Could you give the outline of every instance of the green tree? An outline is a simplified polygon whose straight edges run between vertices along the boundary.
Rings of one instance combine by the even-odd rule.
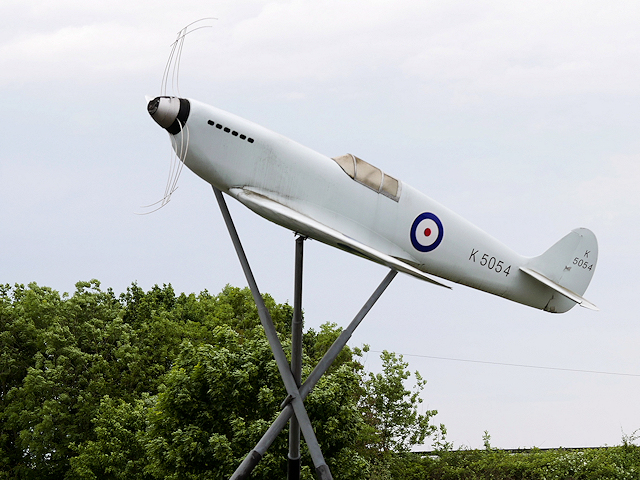
[[[101,290],[99,281],[78,282],[73,296],[36,285],[0,285],[0,478],[43,479],[98,479],[223,478],[230,475],[275,418],[286,394],[249,290],[228,286],[216,296],[208,293],[176,295],[171,285],[155,286],[146,292],[134,283],[120,296]],[[422,416],[400,415],[419,399],[416,393],[407,393],[401,382],[407,378],[406,365],[389,353],[382,374],[363,378],[362,365],[354,359],[354,352],[346,347],[310,395],[305,403],[323,453],[336,479],[367,478],[373,453],[405,448],[401,436],[410,444],[419,440],[428,427]],[[307,376],[340,333],[338,326],[328,323],[304,334],[303,378]],[[281,477],[286,470],[287,434],[280,435],[254,473],[253,479]],[[285,348],[288,352],[292,308],[263,295]],[[311,480],[314,468],[303,441],[302,450],[303,478]],[[392,402],[384,408],[375,406],[382,397]],[[395,429],[390,422],[403,420],[405,429]],[[418,390],[425,384],[418,376]]]
[[[279,404],[287,396],[266,338],[258,331],[246,338],[228,326],[217,326],[215,330],[213,343],[196,346],[186,342],[172,370],[165,379],[166,388],[159,395],[157,404],[149,414],[148,444],[150,457],[149,471],[159,478],[176,479],[227,478],[257,442],[280,411]],[[360,478],[367,464],[353,448],[363,425],[357,406],[359,392],[357,375],[352,364],[346,361],[321,380],[305,402],[324,454],[336,478]],[[286,472],[287,438],[286,433],[278,437],[254,472],[252,478],[279,478]],[[310,479],[311,463],[305,451],[303,455],[304,471]]]
[[[362,395],[360,405],[369,428],[364,440],[366,448],[372,453],[384,456],[390,452],[404,452],[409,450],[412,446],[424,443],[425,438],[436,431],[436,427],[429,424],[430,418],[438,413],[434,410],[428,410],[421,415],[418,411],[418,406],[422,401],[420,394],[424,388],[426,382],[419,373],[415,371],[415,386],[413,390],[408,390],[404,383],[411,375],[408,369],[408,363],[404,362],[402,355],[398,356],[385,350],[381,354],[383,373],[370,373],[363,381],[364,394]]]
[[[70,459],[71,468],[65,477],[69,479],[102,480],[131,480],[135,479],[144,480],[157,478],[145,472],[148,463],[146,449],[146,429],[148,413],[155,403],[155,398],[143,393],[142,398],[129,403],[121,399],[114,399],[108,396],[102,398],[98,412],[93,420],[95,436],[93,440],[88,440],[74,447],[76,455]]]
[[[2,400],[3,406],[0,416],[2,427],[2,456],[6,474],[18,478],[62,478],[68,468],[71,444],[84,439],[86,434],[91,431],[91,420],[95,414],[99,400],[116,382],[114,376],[117,366],[111,365],[101,350],[106,325],[118,316],[120,305],[110,292],[101,292],[97,281],[78,283],[76,292],[72,298],[62,297],[55,291],[32,284],[26,290],[22,284],[11,289],[4,287],[2,308],[3,338],[11,344],[5,332],[15,332],[27,341],[26,349],[18,353],[15,345],[8,345],[18,362],[10,362],[10,380]]]
[[[147,293],[134,284],[119,299],[122,306],[120,322],[130,330],[129,342],[118,346],[119,355],[115,362],[124,366],[119,384],[123,386],[123,394],[103,397],[93,422],[93,435],[89,435],[85,441],[74,444],[76,455],[71,461],[70,478],[161,478],[171,474],[171,466],[165,468],[163,461],[154,461],[155,448],[159,441],[154,432],[147,434],[147,426],[157,426],[161,416],[157,404],[167,398],[161,392],[181,388],[173,383],[180,377],[179,364],[201,354],[207,347],[224,345],[220,331],[232,332],[241,348],[251,349],[253,340],[261,331],[257,310],[249,290],[227,286],[218,296],[205,293],[176,296],[170,285],[162,287],[155,286]],[[288,333],[292,309],[287,305],[277,305],[270,296],[264,295],[265,300],[280,334]],[[186,401],[180,408],[194,410],[204,408],[203,415],[207,415],[206,404],[194,404]],[[233,401],[225,396],[217,399],[223,403],[212,409],[229,408]],[[180,442],[175,442],[171,455],[178,459],[182,454]],[[213,368],[223,371],[229,362],[228,359]],[[189,398],[195,401],[196,395]]]

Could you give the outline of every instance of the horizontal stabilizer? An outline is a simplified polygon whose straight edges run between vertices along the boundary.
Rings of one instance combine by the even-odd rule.
[[[273,222],[319,241],[366,258],[377,263],[383,264],[390,268],[413,276],[430,283],[450,289],[450,287],[435,280],[416,268],[396,258],[379,251],[319,222],[257,192],[244,188],[232,188],[229,193],[239,201],[255,212]]]
[[[597,311],[599,310],[599,308],[581,296],[562,286],[536,271],[526,267],[520,267],[520,270],[533,278],[580,305],[586,308]]]

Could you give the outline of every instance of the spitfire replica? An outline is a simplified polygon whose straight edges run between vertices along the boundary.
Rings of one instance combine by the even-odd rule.
[[[192,99],[169,97],[157,97],[149,102],[148,110],[155,121],[169,132],[182,162],[200,177],[266,219],[298,233],[440,286],[445,286],[430,275],[465,285],[552,313],[566,312],[577,304],[596,310],[594,305],[582,297],[593,275],[597,259],[597,241],[592,232],[583,228],[575,229],[539,257],[528,258],[517,254],[466,220],[412,187],[351,154],[330,158],[240,117]],[[188,148],[181,146],[188,137]]]
[[[147,109],[152,118],[169,133],[173,147],[180,161],[212,186],[246,275],[289,396],[285,401],[280,416],[231,478],[246,478],[290,418],[289,478],[299,478],[299,430],[303,433],[319,478],[332,478],[304,408],[303,400],[345,344],[359,323],[399,271],[432,284],[448,288],[441,279],[464,285],[548,312],[563,314],[577,304],[593,310],[598,308],[583,297],[595,270],[598,252],[596,238],[590,230],[583,228],[573,230],[541,255],[533,258],[521,256],[463,218],[407,184],[352,154],[328,157],[241,117],[193,99],[165,95],[149,100]],[[302,241],[310,238],[386,266],[391,270],[371,298],[305,382],[301,385],[301,317]],[[297,234],[292,364],[288,363],[256,285],[221,192],[232,197],[259,215]],[[184,40],[184,30],[178,40]]]

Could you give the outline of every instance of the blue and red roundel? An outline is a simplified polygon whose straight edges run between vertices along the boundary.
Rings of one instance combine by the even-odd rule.
[[[443,224],[435,214],[428,212],[420,214],[414,221],[410,233],[410,238],[413,246],[420,252],[430,252],[439,246],[443,238],[444,232]]]

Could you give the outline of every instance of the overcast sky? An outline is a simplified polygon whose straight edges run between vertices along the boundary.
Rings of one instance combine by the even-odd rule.
[[[96,278],[119,293],[134,281],[144,288],[170,282],[178,292],[218,292],[227,284],[246,285],[209,185],[185,169],[171,203],[151,215],[135,215],[162,197],[171,159],[168,135],[148,117],[144,95],[159,95],[164,66],[178,29],[202,17],[218,17],[186,38],[180,73],[180,92],[261,124],[329,156],[351,152],[408,183],[472,221],[519,253],[537,256],[575,227],[590,227],[599,239],[600,254],[596,272],[585,297],[601,308],[599,313],[576,307],[564,315],[552,315],[458,285],[450,292],[399,274],[350,343],[399,352],[428,380],[423,407],[440,411],[434,421],[445,424],[455,445],[480,446],[486,429],[497,447],[609,446],[640,427],[640,324],[635,303],[639,296],[640,178],[640,3],[628,1],[496,2],[395,0],[169,1],[4,0],[0,5],[0,130],[0,283],[36,283],[72,293],[76,281]],[[346,325],[386,273],[385,268],[309,240],[305,252],[305,326],[316,328],[326,320]],[[294,235],[264,220],[231,200],[230,206],[261,289],[282,303],[292,299]],[[415,355],[629,374],[625,376],[518,367],[422,358]],[[378,354],[370,351],[365,364],[372,371],[379,369]]]

